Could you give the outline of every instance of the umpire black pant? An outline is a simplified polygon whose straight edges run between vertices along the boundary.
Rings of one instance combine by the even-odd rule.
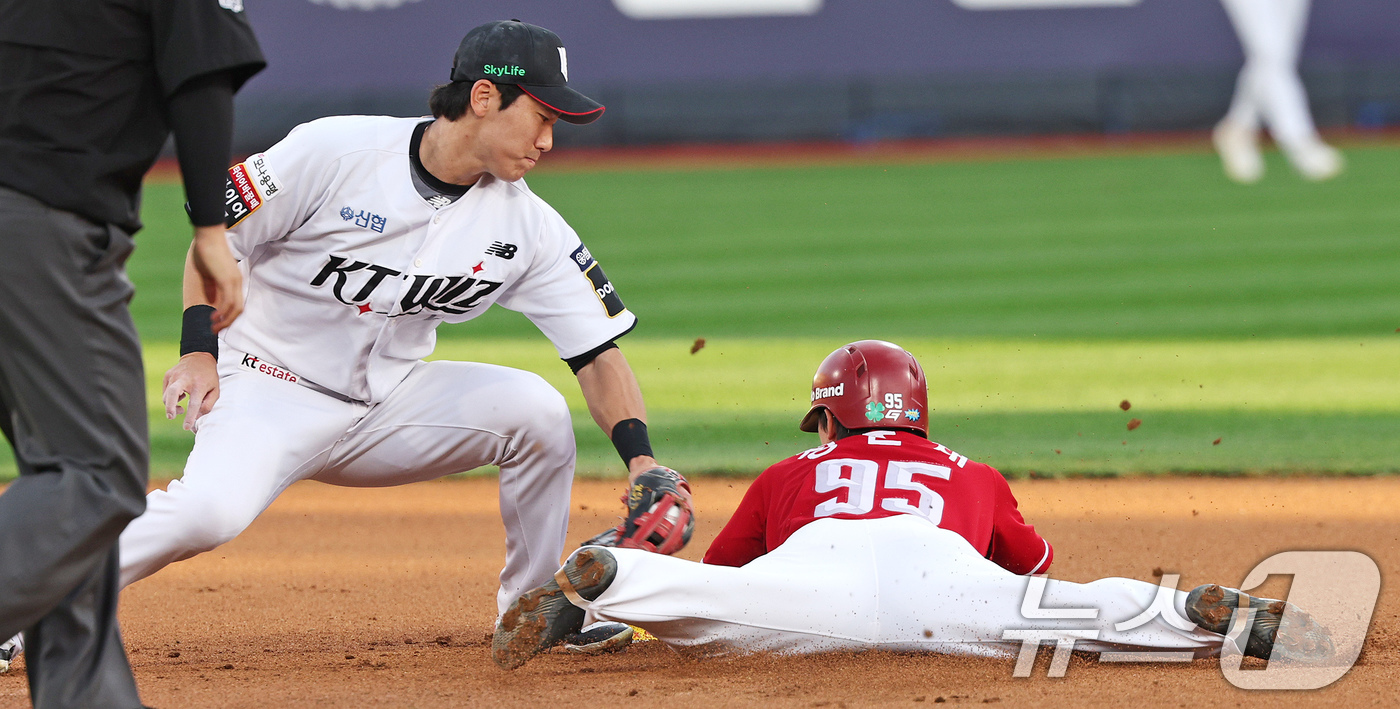
[[[120,228],[95,223],[0,186],[0,426],[14,449],[20,475],[0,497],[0,643],[23,629],[31,699],[36,709],[87,707],[127,709],[141,706],[116,621],[118,590],[118,537],[129,521],[144,512],[148,459],[147,413],[140,344],[127,307],[134,291],[123,268],[134,244]]]

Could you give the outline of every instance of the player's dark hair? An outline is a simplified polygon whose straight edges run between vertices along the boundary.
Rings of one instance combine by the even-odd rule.
[[[830,423],[834,428],[832,432],[833,440],[840,440],[855,434],[859,432],[847,428],[832,415],[829,419]],[[818,428],[826,428],[828,420],[824,409],[824,414],[818,418]]]
[[[444,118],[455,121],[461,118],[466,112],[470,103],[472,90],[475,82],[452,82],[435,87],[429,96],[429,105],[432,115],[436,118]],[[525,92],[518,86],[513,84],[498,84],[492,83],[501,94],[500,110],[505,110]]]

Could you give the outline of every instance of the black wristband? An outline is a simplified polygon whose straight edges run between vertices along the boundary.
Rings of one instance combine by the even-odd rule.
[[[188,308],[184,311],[183,316],[180,350],[180,356],[196,352],[206,352],[210,354],[217,360],[218,356],[218,340],[212,329],[211,319],[215,309],[208,305],[196,305]]]
[[[630,464],[630,460],[638,456],[643,455],[654,457],[649,438],[646,424],[639,419],[631,418],[622,421],[615,425],[610,437],[613,444],[625,464]]]

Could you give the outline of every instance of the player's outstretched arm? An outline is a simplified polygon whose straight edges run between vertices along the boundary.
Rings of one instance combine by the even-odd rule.
[[[675,471],[658,465],[651,451],[644,421],[645,407],[635,375],[620,350],[615,348],[605,350],[576,372],[593,419],[609,436],[629,469],[629,484],[624,499],[628,509],[627,515],[618,526],[587,541],[585,545],[618,546],[671,554],[681,550],[690,539],[695,527],[691,492],[685,478]]]
[[[621,349],[613,348],[601,353],[578,371],[577,377],[592,418],[609,438],[617,442],[615,431],[620,423],[633,420],[640,422],[644,425],[646,418],[645,404],[636,378]],[[621,450],[629,471],[629,484],[642,473],[659,465],[648,446],[633,454]]]
[[[196,228],[197,236],[187,255],[183,280],[183,296],[185,311],[181,342],[181,359],[164,376],[162,398],[168,420],[187,411],[178,403],[188,395],[188,412],[184,427],[191,431],[198,419],[211,410],[219,395],[217,368],[217,341],[214,337],[213,314],[209,306],[214,299],[209,293],[208,283],[197,269],[196,252],[199,242],[198,230],[215,229],[224,251],[232,262],[222,226]],[[237,283],[241,310],[241,274]],[[238,273],[237,265],[234,261],[234,272]]]

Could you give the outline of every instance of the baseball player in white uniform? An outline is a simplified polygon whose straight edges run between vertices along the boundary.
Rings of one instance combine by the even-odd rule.
[[[247,280],[244,314],[216,340],[209,329],[210,309],[199,275],[186,266],[186,310],[181,360],[165,376],[164,401],[169,418],[184,410],[176,402],[189,395],[186,426],[197,433],[182,479],[148,495],[146,512],[119,537],[122,586],[235,538],[290,484],[306,478],[349,487],[404,485],[492,464],[500,468],[500,507],[508,545],[497,598],[499,609],[552,577],[563,553],[576,451],[569,411],[561,394],[534,373],[481,363],[422,360],[434,349],[436,325],[471,320],[495,303],[527,315],[575,372],[593,418],[613,440],[633,480],[666,478],[672,507],[692,529],[688,488],[680,475],[656,465],[646,433],[644,400],[632,371],[614,342],[637,323],[588,249],[560,216],[520,179],[551,146],[555,120],[589,123],[605,108],[567,86],[567,52],[554,32],[513,20],[482,25],[467,34],[456,54],[451,82],[433,91],[433,119],[354,116],[325,118],[299,126],[277,145],[228,170],[228,239]],[[677,532],[668,552],[685,542]]]
[[[506,611],[493,639],[493,659],[505,669],[516,668],[563,639],[573,617],[583,615],[640,626],[673,647],[704,655],[765,651],[792,653],[876,649],[998,656],[1020,650],[1023,659],[1043,640],[1074,643],[1076,649],[1106,652],[1166,652],[1178,660],[1219,651],[1235,607],[1254,608],[1256,619],[1236,643],[1246,655],[1316,660],[1331,656],[1331,636],[1295,606],[1210,584],[1187,593],[1131,579],[1107,578],[1084,584],[1044,579],[1054,557],[1052,547],[1022,517],[1005,479],[998,472],[928,439],[928,394],[924,372],[912,355],[892,343],[867,340],[845,345],[825,358],[814,377],[811,407],[800,428],[819,434],[821,445],[774,464],[757,478],[700,563],[629,549],[581,548],[546,585],[530,591]]]
[[[1326,180],[1339,174],[1345,165],[1341,154],[1322,140],[1313,123],[1305,90],[1296,69],[1305,33],[1309,11],[1309,0],[1221,0],[1244,49],[1245,63],[1238,77],[1234,96],[1228,113],[1215,129],[1213,138],[1227,176],[1241,183],[1253,183],[1263,177],[1264,163],[1258,146],[1260,127],[1266,127],[1300,175],[1311,180]]]

